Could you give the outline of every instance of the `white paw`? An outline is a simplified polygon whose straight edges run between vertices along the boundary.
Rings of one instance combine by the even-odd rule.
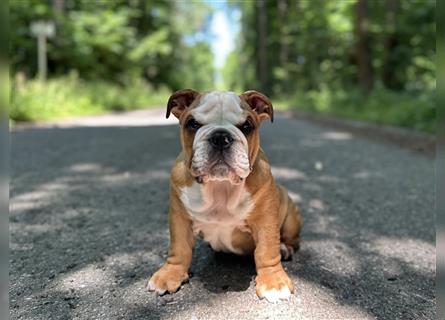
[[[150,280],[147,285],[147,289],[152,292],[154,291],[158,294],[161,295],[165,294],[166,290],[164,289],[157,288],[154,284],[153,281]]]
[[[286,287],[284,287],[279,290],[275,289],[264,291],[263,294],[262,298],[266,298],[267,301],[271,303],[275,303],[281,301],[279,300],[284,300],[289,301],[291,294],[290,290]]]

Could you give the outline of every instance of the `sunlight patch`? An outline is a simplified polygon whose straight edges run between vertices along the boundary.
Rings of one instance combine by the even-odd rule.
[[[325,210],[325,206],[323,201],[319,199],[311,199],[309,202],[309,206],[310,208],[322,211]]]
[[[271,168],[273,176],[278,179],[287,180],[303,180],[307,178],[305,174],[302,172],[296,169],[289,168],[283,167],[273,167]]]
[[[314,215],[316,219],[317,220],[312,223],[311,224],[310,229],[317,233],[326,234],[331,236],[336,237],[341,233],[335,228],[334,223],[337,219],[337,218],[338,217],[325,214],[320,214],[320,213],[316,215]],[[317,211],[310,207],[309,206],[309,211],[314,213],[318,213]]]
[[[300,141],[300,145],[306,147],[320,147],[324,144],[322,140],[310,139],[304,139]]]
[[[28,235],[28,234],[33,232],[34,236],[40,234],[44,234],[48,232],[53,232],[63,227],[62,225],[52,224],[34,224],[14,223],[10,223],[10,227],[9,228],[11,233],[23,235]]]
[[[354,178],[361,179],[366,179],[370,177],[371,176],[370,172],[366,171],[363,171],[355,173],[353,175]]]
[[[333,183],[337,183],[341,182],[341,179],[337,177],[328,175],[325,175],[318,177],[317,180],[323,182]]]
[[[434,245],[423,240],[406,238],[382,237],[373,241],[374,249],[385,258],[389,258],[396,259],[405,263],[414,269],[425,272],[434,272],[436,265],[436,249]]]
[[[145,183],[151,179],[168,180],[170,177],[170,173],[166,170],[153,170],[138,174],[134,174],[130,172],[126,172],[114,174],[109,174],[102,177],[99,180],[106,183],[126,183],[130,181],[132,184],[141,183]]]
[[[150,251],[144,250],[134,252],[130,253],[120,253],[109,256],[105,258],[105,263],[106,265],[116,269],[130,269],[137,266],[142,265],[157,265],[163,262],[163,258],[157,254]]]
[[[379,173],[375,172],[364,171],[360,171],[353,174],[353,178],[360,179],[365,179],[372,178],[381,177],[383,176]]]
[[[329,140],[335,140],[339,141],[346,140],[350,140],[353,138],[352,134],[346,132],[330,131],[331,132],[326,132],[322,134],[322,137]]]
[[[289,190],[287,190],[289,196],[292,200],[293,201],[298,204],[301,204],[303,200],[302,201],[302,196],[300,194],[293,192]]]
[[[300,292],[299,297],[299,305],[304,307],[299,307],[299,313],[302,319],[344,319],[369,320],[376,318],[369,314],[364,309],[356,305],[343,304],[338,301],[335,294],[332,290],[322,286],[319,284],[298,278],[296,281],[297,288],[297,292]],[[335,308],[335,315],[327,313],[326,310],[332,310],[333,305]],[[271,319],[276,319],[272,317]]]
[[[306,241],[305,245],[311,249],[317,257],[317,263],[319,263],[321,268],[329,272],[344,276],[356,275],[360,270],[360,265],[353,251],[348,245],[341,241],[340,241],[331,238],[326,240],[312,240]]]
[[[108,284],[112,282],[111,276],[101,269],[93,265],[89,265],[82,269],[69,274],[61,279],[61,285],[64,289],[68,289],[68,290],[72,288],[77,289],[81,288],[95,290]]]
[[[15,196],[12,196],[10,201],[10,213],[17,213],[21,211],[37,208],[44,205],[48,203],[50,199],[55,196],[59,193],[64,192],[68,188],[68,184],[55,182],[41,185],[37,190],[32,191]]]
[[[99,171],[101,170],[101,166],[97,164],[93,163],[83,163],[81,164],[77,164],[70,166],[69,171],[74,172],[79,172],[77,173],[86,172]]]

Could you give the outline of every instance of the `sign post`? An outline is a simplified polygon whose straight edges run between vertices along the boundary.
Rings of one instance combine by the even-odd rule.
[[[30,27],[32,35],[37,38],[38,52],[38,78],[43,81],[47,79],[47,38],[53,37],[55,33],[55,27],[54,22],[50,21],[36,21],[32,22]]]

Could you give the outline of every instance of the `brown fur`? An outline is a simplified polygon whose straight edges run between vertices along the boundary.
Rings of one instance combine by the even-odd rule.
[[[271,173],[270,165],[264,153],[259,146],[259,135],[258,130],[261,122],[268,117],[272,119],[273,115],[272,105],[265,96],[250,92],[240,96],[242,100],[241,106],[255,124],[255,132],[248,137],[249,155],[252,164],[252,171],[245,181],[245,187],[251,195],[254,207],[246,222],[247,231],[235,229],[232,235],[232,245],[246,254],[254,253],[257,274],[256,281],[256,292],[262,298],[266,290],[279,289],[287,286],[292,293],[295,287],[281,265],[280,241],[290,248],[297,249],[300,231],[302,223],[298,208],[294,204],[283,187],[276,184]],[[190,159],[192,155],[193,136],[182,129],[181,136],[183,150],[178,157],[171,173],[169,222],[170,228],[170,247],[166,263],[152,277],[150,281],[158,288],[174,293],[188,277],[188,270],[191,263],[194,240],[192,229],[192,222],[180,199],[181,188],[192,185],[194,178],[190,171]],[[168,110],[177,115],[182,125],[190,110],[197,105],[198,96],[187,108],[175,109],[175,105]],[[250,104],[259,103],[256,107]],[[187,91],[187,95],[192,94]]]

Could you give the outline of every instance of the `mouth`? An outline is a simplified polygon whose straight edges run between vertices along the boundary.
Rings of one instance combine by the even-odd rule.
[[[223,159],[219,158],[214,161],[208,166],[208,170],[204,173],[197,175],[195,178],[196,181],[201,184],[210,181],[225,181],[229,180],[233,184],[240,184],[245,179],[238,175],[234,169]]]

